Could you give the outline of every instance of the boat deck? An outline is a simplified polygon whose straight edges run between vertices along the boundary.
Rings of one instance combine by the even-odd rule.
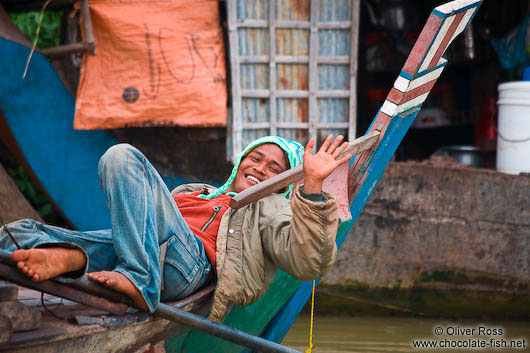
[[[50,352],[70,351],[83,352],[103,351],[108,352],[128,352],[145,351],[151,343],[159,342],[170,335],[186,329],[183,327],[164,319],[153,317],[147,313],[132,309],[121,315],[116,315],[52,295],[18,286],[18,301],[26,306],[39,311],[41,316],[40,321],[36,329],[14,332],[9,342],[0,346],[0,352],[25,352],[29,351]],[[186,298],[169,304],[180,309],[204,315],[208,310],[214,285],[211,285]]]

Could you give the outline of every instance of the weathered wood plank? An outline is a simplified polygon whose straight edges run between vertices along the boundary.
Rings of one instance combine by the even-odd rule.
[[[13,329],[11,320],[5,315],[0,315],[0,344],[9,342],[11,340],[13,333]]]
[[[276,76],[277,72],[276,61],[276,35],[275,18],[276,14],[275,5],[276,5],[275,1],[269,1],[269,21],[270,25],[268,29],[269,35],[269,89],[270,93],[269,98],[269,114],[270,128],[269,135],[277,135],[277,128],[276,123],[278,119],[277,114],[277,96],[278,90],[276,86]]]
[[[237,17],[237,9],[235,0],[227,0],[227,6],[228,10],[227,12],[229,44],[230,58],[232,106],[232,119],[227,119],[232,122],[228,127],[228,133],[231,137],[232,151],[228,151],[228,155],[232,155],[235,156],[241,152],[242,138],[241,87],[240,89],[241,74],[237,27],[236,23]]]
[[[42,222],[44,222],[18,189],[1,164],[0,166],[0,223],[3,224],[24,218],[30,218]]]
[[[11,20],[7,12],[3,8],[0,3],[0,36],[4,38],[21,44],[26,46],[31,47],[31,42],[20,32],[16,26]]]
[[[18,287],[15,285],[8,282],[2,281],[0,281],[0,302],[5,301],[10,301],[17,300],[18,298]]]
[[[32,330],[38,327],[40,323],[41,316],[40,311],[35,308],[25,305],[17,301],[2,301],[0,304],[0,312],[3,316],[7,316],[11,322],[14,331],[25,331]]]
[[[319,87],[319,82],[317,58],[319,53],[319,42],[318,23],[320,16],[320,0],[311,0],[310,7],[310,20],[311,26],[309,44],[310,42],[309,55],[309,92],[313,93],[317,91]],[[309,94],[308,102],[309,106],[308,116],[309,128],[309,137],[313,138],[317,141],[317,130],[314,124],[320,120],[317,101],[315,94]]]
[[[351,4],[351,19],[350,48],[350,65],[349,69],[350,73],[350,79],[349,116],[348,138],[351,142],[355,137],[357,133],[357,94],[358,60],[358,54],[360,23],[359,17],[360,15],[360,0],[353,0]]]

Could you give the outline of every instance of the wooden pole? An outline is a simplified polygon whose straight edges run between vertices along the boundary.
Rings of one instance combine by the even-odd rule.
[[[86,38],[85,42],[91,47],[90,53],[95,56],[96,52],[96,46],[94,36],[89,8],[88,4],[88,0],[80,0],[80,11],[82,18],[85,34],[85,38]]]
[[[304,173],[302,164],[300,166],[287,170],[275,176],[249,188],[234,196],[230,201],[230,207],[235,210],[247,205],[286,187],[291,184],[296,182],[302,179]],[[370,133],[352,141],[347,148],[338,158],[339,159],[350,153],[354,155],[369,149],[374,145],[377,140],[379,135],[379,131],[374,131]]]
[[[48,57],[56,57],[70,54],[70,53],[87,51],[92,53],[95,49],[95,43],[87,43],[83,42],[81,43],[76,43],[65,45],[49,48],[39,50],[42,54]]]

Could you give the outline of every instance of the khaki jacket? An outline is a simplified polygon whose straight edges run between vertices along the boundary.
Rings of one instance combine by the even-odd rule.
[[[278,267],[301,281],[313,280],[325,274],[331,269],[337,254],[335,239],[339,224],[338,209],[337,203],[331,194],[324,193],[328,200],[324,202],[314,202],[302,197],[298,187],[293,190],[294,194],[291,201],[275,193],[235,211],[229,208],[222,217],[219,228],[216,247],[216,262],[217,283],[209,319],[219,322],[226,316],[233,305],[250,305],[263,295],[274,278]],[[216,188],[205,184],[186,184],[176,188],[172,193],[187,193],[206,188],[210,192]]]

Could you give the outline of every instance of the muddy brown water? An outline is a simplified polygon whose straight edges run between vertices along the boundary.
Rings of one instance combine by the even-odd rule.
[[[313,353],[329,353],[356,352],[371,353],[380,352],[384,353],[397,352],[429,352],[433,353],[450,352],[454,353],[459,352],[530,352],[530,322],[519,321],[515,322],[508,321],[488,322],[477,320],[459,320],[414,318],[374,317],[341,317],[315,316],[313,332]],[[303,352],[307,350],[309,342],[310,317],[306,315],[300,315],[284,339],[282,344]],[[415,348],[413,344],[420,345],[437,345],[431,348]]]

